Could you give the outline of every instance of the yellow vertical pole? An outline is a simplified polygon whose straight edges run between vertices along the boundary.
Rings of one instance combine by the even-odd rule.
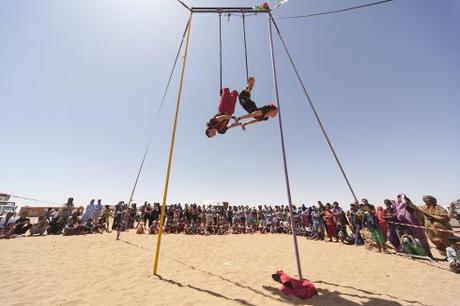
[[[157,240],[157,244],[153,267],[153,273],[157,276],[157,271],[160,252],[161,242],[163,231],[168,191],[171,168],[173,156],[175,140],[177,124],[180,106],[181,95],[185,69],[188,51],[190,34],[191,25],[192,17],[193,13],[191,13],[187,30],[186,45],[184,53],[182,66],[177,97],[176,107],[174,119],[171,139],[165,180],[164,191],[162,201],[161,211],[160,218],[160,226],[158,235]]]

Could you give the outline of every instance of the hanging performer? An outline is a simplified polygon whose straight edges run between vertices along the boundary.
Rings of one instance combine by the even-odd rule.
[[[223,88],[219,103],[218,112],[213,118],[211,118],[207,124],[206,134],[209,138],[213,137],[218,133],[223,134],[229,129],[240,125],[237,119],[233,115],[235,110],[235,106],[238,96],[238,91],[234,90],[230,92],[229,88]],[[234,118],[235,122],[229,125],[229,120]]]
[[[240,124],[243,129],[248,125],[267,120],[276,116],[278,112],[278,108],[273,104],[268,105],[258,108],[254,101],[251,98],[251,92],[255,85],[255,77],[248,77],[247,84],[245,88],[239,95],[239,100],[240,104],[248,113],[248,115],[241,116],[236,120],[242,120],[252,118],[255,120]]]

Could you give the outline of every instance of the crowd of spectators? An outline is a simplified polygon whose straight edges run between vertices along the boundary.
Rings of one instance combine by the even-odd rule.
[[[179,204],[167,206],[164,213],[164,233],[169,234],[204,235],[248,234],[292,234],[293,227],[296,235],[315,240],[321,240],[359,246],[364,245],[368,248],[387,253],[394,252],[405,254],[412,257],[433,258],[431,249],[434,248],[449,261],[452,270],[460,272],[460,244],[450,224],[451,219],[459,219],[460,205],[452,204],[449,211],[437,204],[437,200],[431,196],[423,196],[424,205],[416,206],[405,194],[398,194],[395,200],[386,199],[383,206],[376,206],[369,203],[367,199],[362,199],[361,203],[352,203],[346,212],[337,202],[323,204],[320,200],[316,205],[302,205],[293,207],[293,225],[291,222],[289,206],[283,205],[250,207],[246,206]],[[92,200],[85,209],[74,207],[73,198],[69,198],[66,204],[60,208],[50,208],[33,224],[25,213],[20,216],[10,213],[0,218],[0,238],[10,238],[24,235],[28,232],[32,235],[79,235],[117,231],[119,235],[123,231],[135,229],[137,234],[158,234],[162,208],[159,203],[150,204],[146,202],[138,208],[136,204],[128,205],[121,201],[113,207],[102,205],[101,200]]]
[[[36,223],[32,222],[32,218],[28,216],[27,210],[18,216],[16,213],[10,212],[1,217],[0,222],[0,238],[13,238],[24,235],[28,232],[30,236],[47,234],[50,235],[76,235],[97,233],[101,233],[109,230],[109,222],[112,212],[109,205],[102,206],[100,199],[95,205],[95,200],[91,200],[90,204],[84,209],[74,207],[73,198],[69,198],[67,202],[63,207],[49,208],[41,215],[37,218]]]

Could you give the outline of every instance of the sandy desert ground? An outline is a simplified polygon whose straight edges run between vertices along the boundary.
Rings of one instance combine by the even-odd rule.
[[[121,235],[122,241],[115,241],[115,233],[96,235],[65,237],[61,236],[29,237],[0,241],[1,254],[0,271],[1,276],[0,293],[3,305],[247,305],[407,305],[458,305],[460,276],[445,270],[446,266],[413,260],[393,255],[384,255],[369,251],[365,248],[299,239],[304,276],[316,284],[320,295],[306,301],[283,295],[278,289],[278,284],[271,280],[271,274],[280,268],[289,273],[295,273],[295,266],[291,235],[244,235],[208,236],[164,235],[159,271],[162,277],[152,276],[152,258],[156,237],[148,235],[137,235],[132,231]]]

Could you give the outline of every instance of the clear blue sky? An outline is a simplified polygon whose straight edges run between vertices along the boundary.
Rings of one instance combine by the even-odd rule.
[[[161,197],[177,86],[177,74],[159,121],[153,121],[188,14],[176,1],[119,0],[25,1],[3,0],[0,4],[0,112],[1,116],[0,191],[63,203],[68,196],[73,196],[77,204],[86,205],[91,198],[102,198],[105,203],[127,200],[149,135],[154,134],[154,141],[134,200],[159,201]],[[419,203],[423,194],[432,194],[445,204],[460,197],[460,124],[460,1],[396,0],[391,3],[341,14],[278,22],[306,84],[360,198],[366,197],[375,204],[402,191]],[[216,111],[218,95],[218,66],[217,15],[196,15],[193,21],[191,39],[169,196],[171,202],[197,202],[212,199],[244,204],[280,204],[286,202],[277,120],[262,123],[243,132],[236,129],[209,141],[204,134],[205,123]],[[287,150],[293,197],[295,203],[311,203],[317,200],[350,203],[352,199],[315,121],[280,45],[276,39],[281,99],[284,114]],[[274,100],[265,15],[247,18],[250,71],[258,80],[252,97],[260,106]],[[234,18],[224,22],[224,84],[240,90],[245,85],[241,19]],[[362,4],[369,1],[292,0],[275,12],[276,16],[310,13]],[[257,1],[189,1],[190,5],[254,5]]]

